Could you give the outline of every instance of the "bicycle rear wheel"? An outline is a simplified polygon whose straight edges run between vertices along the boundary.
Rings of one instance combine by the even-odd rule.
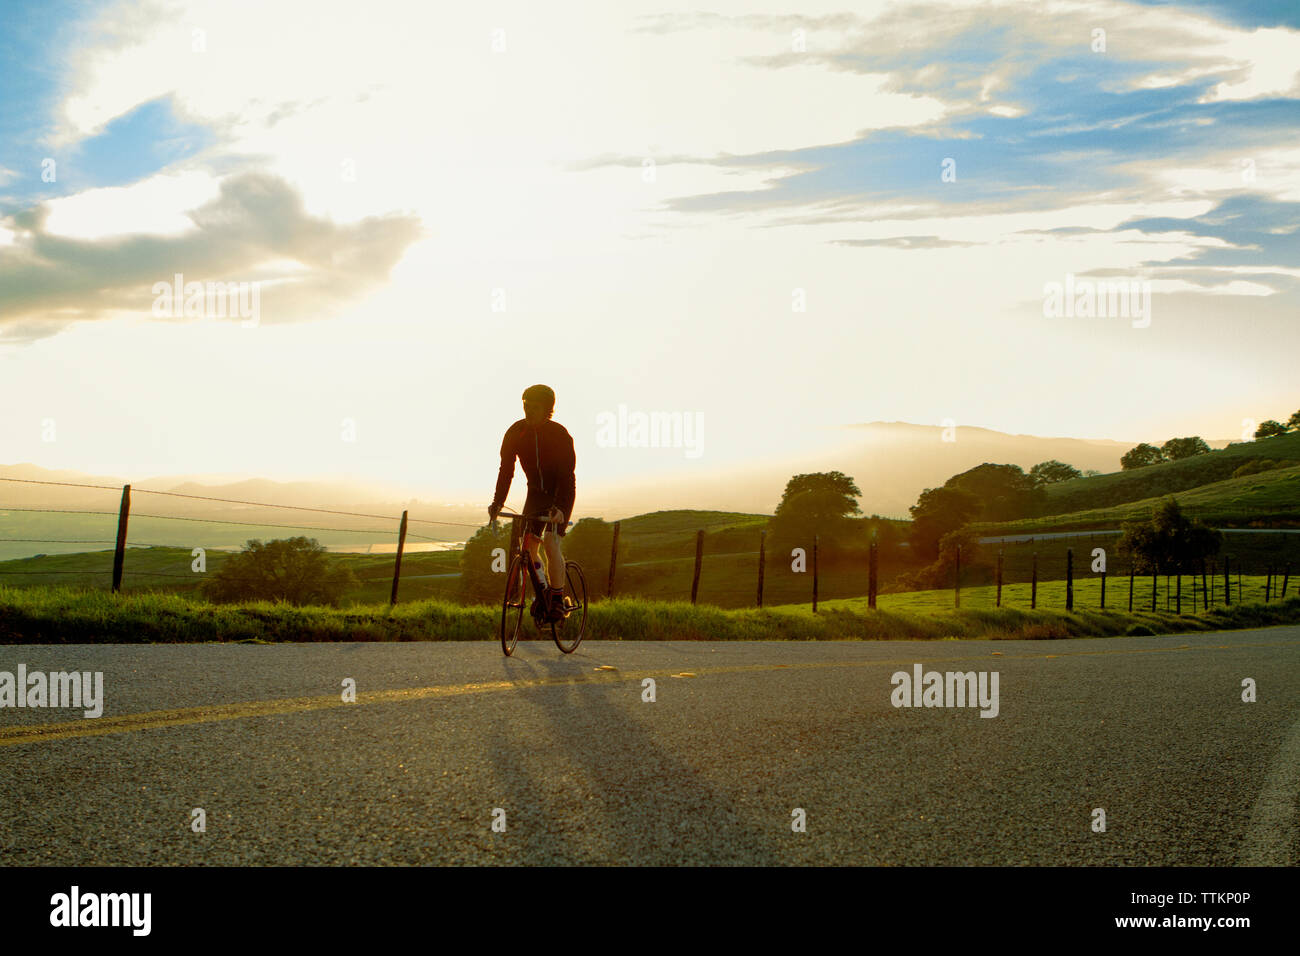
[[[573,561],[566,561],[565,568],[566,583],[564,596],[565,614],[563,618],[551,624],[552,634],[559,649],[564,653],[573,653],[581,642],[585,634],[587,610],[587,595],[584,575],[579,565]]]
[[[519,638],[525,606],[527,602],[527,574],[522,555],[516,555],[511,564],[508,572],[505,593],[503,600],[500,633],[502,650],[506,656],[511,656]]]

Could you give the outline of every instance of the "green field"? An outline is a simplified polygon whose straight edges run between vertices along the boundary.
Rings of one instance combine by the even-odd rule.
[[[1300,432],[1270,438],[1233,444],[1207,454],[1132,470],[1070,480],[1048,486],[1048,511],[1055,516],[1073,515],[1079,512],[1103,512],[1115,506],[1176,494],[1181,502],[1186,491],[1231,479],[1233,471],[1249,461],[1268,459],[1293,467],[1300,463]],[[1300,521],[1300,500],[1293,495],[1287,500],[1266,495],[1242,501],[1235,510],[1224,506],[1230,503],[1231,491],[1225,489],[1212,506],[1224,519],[1242,523],[1275,517],[1269,513],[1275,505],[1280,506],[1290,522]],[[1064,530],[1067,526],[1058,522],[1052,526]]]
[[[1109,560],[1108,607],[1127,592],[1127,567],[1115,550],[1116,535],[1100,535],[981,546],[963,571],[963,604],[970,607],[994,606],[993,567],[999,549],[1004,557],[1004,602],[1027,606],[1033,563],[1037,555],[1040,607],[1063,607],[1067,551],[1073,551],[1077,601],[1097,604],[1100,578],[1089,570],[1092,549],[1105,548]],[[614,596],[673,602],[689,599],[694,562],[694,533],[662,533],[652,550],[643,545],[629,554],[623,540]],[[706,535],[698,602],[722,608],[745,608],[757,605],[758,531],[751,527],[720,544],[753,547],[752,551],[715,553],[713,532]],[[0,562],[0,584],[23,590],[57,585],[106,591],[111,585],[112,551],[99,551]],[[1230,556],[1234,588],[1240,570],[1248,598],[1263,598],[1264,573],[1271,566],[1280,573],[1288,565],[1300,574],[1300,535],[1229,533],[1223,553]],[[132,548],[124,555],[124,593],[155,592],[197,596],[203,577],[190,569],[193,559],[187,550]],[[461,551],[404,555],[399,602],[430,599],[457,600]],[[326,560],[351,568],[361,585],[343,595],[344,606],[377,604],[389,599],[394,560],[392,555],[330,554]],[[803,572],[793,571],[790,557],[768,552],[764,570],[764,606],[810,603],[812,595],[811,562]],[[821,603],[866,596],[867,562],[859,559],[820,563],[818,589]],[[880,557],[880,599],[909,598],[926,607],[951,607],[951,589],[893,594],[897,574],[913,569],[904,551]],[[598,566],[586,568],[590,601],[604,600],[608,577],[607,560],[603,556]],[[207,552],[207,574],[215,572],[231,555],[224,552]],[[1222,570],[1212,580],[1213,593],[1222,595]],[[1289,581],[1289,595],[1300,584]],[[1149,601],[1150,579],[1143,586]],[[1158,583],[1163,602],[1164,578]]]
[[[40,588],[53,585],[102,590],[110,588],[114,552],[105,551],[39,556],[0,563],[0,584],[16,588]],[[189,550],[177,548],[129,548],[124,557],[123,591],[162,592],[196,595],[205,577],[191,569],[194,559]],[[453,598],[457,587],[455,578],[426,578],[422,575],[458,574],[461,551],[407,553],[403,558],[401,596],[408,599]],[[351,568],[361,585],[347,595],[347,603],[375,603],[390,597],[394,559],[393,555],[329,554],[326,560]],[[232,556],[231,552],[207,551],[205,572],[210,575]]]
[[[0,643],[133,643],[496,640],[499,617],[494,608],[460,606],[441,601],[415,601],[391,607],[385,604],[336,609],[258,603],[213,605],[179,594],[116,594],[63,588],[19,589],[0,586]],[[1283,601],[1220,606],[1197,615],[1084,609],[1074,611],[974,608],[951,611],[902,610],[885,607],[870,612],[850,604],[812,612],[808,606],[731,610],[630,598],[594,604],[589,613],[589,637],[594,640],[875,640],[970,638],[995,639],[1049,639],[1255,627],[1300,622],[1300,597]]]
[[[1300,466],[1291,466],[1233,479],[1220,480],[1173,494],[1186,513],[1216,526],[1241,526],[1282,527],[1300,525]],[[1092,509],[999,523],[982,523],[971,526],[982,535],[1019,534],[1037,532],[1118,528],[1122,522],[1149,517],[1151,510],[1165,498],[1161,495]],[[1100,481],[1107,476],[1100,476],[1082,481]]]

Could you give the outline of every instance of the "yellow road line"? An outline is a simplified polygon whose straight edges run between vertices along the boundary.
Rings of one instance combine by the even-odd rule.
[[[495,681],[364,692],[357,693],[356,703],[345,703],[340,694],[227,703],[54,723],[0,727],[0,747],[229,720],[299,713],[342,707],[406,702],[541,687],[639,682],[647,677],[671,677],[688,672],[661,670],[604,672],[600,677],[588,672],[567,676]],[[790,669],[801,670],[846,667],[877,667],[950,662],[972,663],[982,658],[966,656],[857,661],[831,661],[698,667],[690,673],[693,677]],[[1232,645],[1228,648],[1211,646],[1068,651],[1046,654],[1016,654],[1003,659],[1010,660],[1173,652],[1183,650],[1210,650],[1294,646],[1300,641]]]

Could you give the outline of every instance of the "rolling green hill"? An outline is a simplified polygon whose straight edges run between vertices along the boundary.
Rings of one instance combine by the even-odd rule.
[[[1220,527],[1280,527],[1300,525],[1300,464],[1241,477],[1209,482],[1177,492],[1174,496],[1186,513]],[[973,526],[979,533],[988,536],[1057,531],[1118,528],[1122,522],[1148,517],[1155,506],[1169,493],[1162,492],[1154,496],[1083,510],[999,523],[981,523]],[[1075,480],[1079,482],[1101,481],[1114,475]]]
[[[1051,515],[1070,515],[1177,493],[1230,479],[1234,471],[1251,460],[1275,460],[1285,465],[1300,465],[1300,432],[1265,439],[1232,444],[1223,449],[1181,460],[1097,476],[1073,479],[1047,486],[1047,513]],[[1292,511],[1298,506],[1292,501]]]

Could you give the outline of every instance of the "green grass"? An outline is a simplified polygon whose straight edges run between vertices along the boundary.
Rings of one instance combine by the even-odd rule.
[[[1223,449],[1186,459],[1125,471],[1067,481],[1048,486],[1049,510],[1055,515],[1071,515],[1083,511],[1093,511],[1169,494],[1182,492],[1230,479],[1234,470],[1252,459],[1270,459],[1294,465],[1300,462],[1300,432],[1267,439],[1232,444]],[[1266,517],[1272,501],[1259,501],[1262,511],[1253,513],[1243,505],[1240,510],[1243,521],[1255,517]],[[1298,504],[1294,497],[1281,503],[1294,520]]]
[[[1173,494],[1186,513],[1216,526],[1247,526],[1261,522],[1270,527],[1300,522],[1300,466],[1292,466],[1234,479],[1229,478]],[[1122,504],[1069,513],[998,523],[973,524],[974,529],[983,536],[1058,531],[1118,528],[1125,521],[1148,518],[1153,510],[1166,496],[1144,498]]]
[[[192,551],[181,548],[129,548],[124,557],[123,591],[163,592],[196,595],[204,580],[233,556],[230,552],[206,551],[206,575],[192,571]],[[42,555],[0,563],[0,584],[18,588],[41,588],[55,585],[108,590],[112,581],[113,551],[105,551]],[[456,579],[422,578],[421,575],[458,573],[461,551],[412,552],[403,556],[400,596],[404,599],[453,598],[456,590]],[[328,554],[326,560],[352,569],[360,585],[345,596],[345,603],[376,603],[390,598],[394,555]]]
[[[0,643],[124,643],[404,641],[431,640],[496,640],[499,612],[490,606],[464,607],[436,600],[338,609],[261,604],[212,605],[183,595],[154,593],[120,594],[62,588],[20,589],[0,586]],[[1251,627],[1300,622],[1300,597],[1280,601],[1220,606],[1196,615],[1141,611],[1132,613],[1084,608],[1075,611],[964,607],[961,611],[929,611],[885,606],[870,612],[851,602],[829,606],[815,615],[808,606],[737,610],[629,598],[597,603],[590,608],[589,638],[623,640],[883,640],[964,638],[1043,639],[1121,635],[1136,626],[1158,633]]]

